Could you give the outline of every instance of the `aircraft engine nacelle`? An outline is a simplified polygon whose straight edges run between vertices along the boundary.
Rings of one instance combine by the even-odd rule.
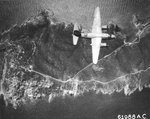
[[[82,30],[81,26],[76,23],[74,24],[73,35],[72,33],[73,39],[73,45],[77,45],[78,42],[78,38],[81,37],[81,30]]]
[[[118,27],[119,26],[112,23],[109,23],[106,27],[105,25],[103,29],[102,27],[102,30],[107,32],[107,33],[111,35],[111,34],[115,34],[115,32],[120,32],[122,30]]]
[[[107,47],[110,46],[106,44],[108,43],[101,43],[101,47]]]

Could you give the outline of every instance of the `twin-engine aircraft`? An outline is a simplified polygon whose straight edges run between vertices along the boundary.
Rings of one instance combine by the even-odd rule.
[[[100,49],[101,45],[102,47],[105,46],[109,46],[105,43],[102,43],[102,38],[107,39],[105,38],[114,39],[115,37],[116,36],[112,33],[115,31],[113,30],[118,28],[116,25],[116,27],[112,24],[111,23],[107,25],[102,27],[101,24],[100,8],[98,6],[95,10],[94,15],[94,19],[92,28],[92,32],[90,33],[86,33],[82,32],[82,30],[81,26],[80,26],[76,23],[74,24],[73,39],[73,44],[76,45],[77,45],[78,39],[79,37],[90,38],[91,38],[92,54],[92,59],[94,64],[97,64],[99,56]],[[107,33],[102,33],[102,31],[107,31]]]

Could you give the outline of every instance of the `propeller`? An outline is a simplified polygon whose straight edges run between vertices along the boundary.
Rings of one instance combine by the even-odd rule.
[[[81,32],[77,30],[76,31],[75,29],[73,34],[78,37],[81,37]]]

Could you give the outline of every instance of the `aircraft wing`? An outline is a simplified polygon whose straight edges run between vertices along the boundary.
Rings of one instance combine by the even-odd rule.
[[[90,39],[92,40],[92,55],[93,63],[96,64],[97,64],[99,56],[100,49],[101,43],[102,38],[100,37],[96,37],[98,38],[94,38]],[[95,10],[94,15],[94,19],[92,29],[92,33],[102,34],[101,21],[100,13],[100,9],[98,6]]]

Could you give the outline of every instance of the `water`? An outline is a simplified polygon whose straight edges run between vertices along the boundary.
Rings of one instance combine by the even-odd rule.
[[[119,114],[125,115],[126,114],[138,114],[143,115],[141,114],[146,114],[147,118],[148,119],[150,115],[150,89],[145,89],[141,92],[136,92],[130,96],[125,96],[123,93],[121,94],[116,93],[112,95],[105,95],[99,94],[97,95],[91,92],[90,93],[86,93],[82,96],[76,97],[78,98],[69,97],[63,98],[59,97],[54,99],[51,103],[48,103],[44,101],[40,101],[36,104],[22,106],[15,110],[11,106],[3,108],[2,114],[3,118],[1,119],[116,119]]]

